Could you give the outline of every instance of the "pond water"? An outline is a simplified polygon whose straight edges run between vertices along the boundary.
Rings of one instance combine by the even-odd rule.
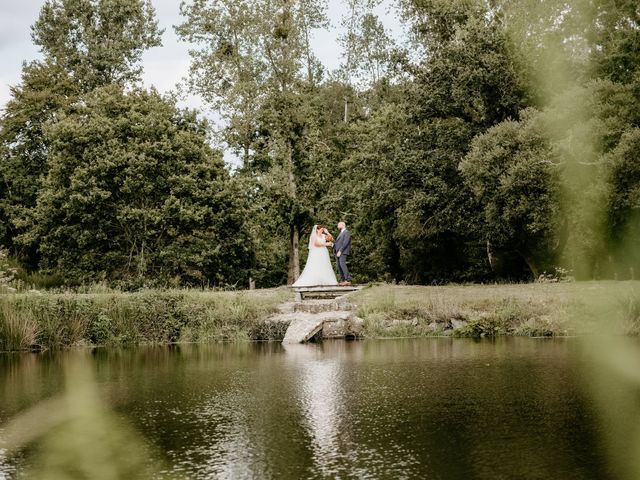
[[[356,342],[334,341],[308,345],[252,344],[198,345],[87,350],[37,354],[0,355],[0,438],[7,421],[44,400],[54,398],[65,390],[65,363],[80,362],[90,371],[100,399],[118,419],[125,421],[149,449],[151,461],[162,465],[156,476],[163,478],[415,478],[442,479],[612,479],[604,452],[600,423],[580,372],[584,369],[576,341],[512,338],[496,340],[433,339],[371,340]],[[39,449],[28,445],[9,457],[0,454],[0,479],[17,476],[34,461]]]

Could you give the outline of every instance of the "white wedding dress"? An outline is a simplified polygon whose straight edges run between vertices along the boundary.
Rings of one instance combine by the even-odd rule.
[[[318,242],[323,246],[316,246],[317,237],[316,232],[316,226],[314,225],[309,242],[309,251],[307,261],[303,271],[298,279],[293,285],[294,287],[307,286],[332,286],[338,284],[335,273],[332,266],[329,253],[326,244],[326,236],[323,234]]]

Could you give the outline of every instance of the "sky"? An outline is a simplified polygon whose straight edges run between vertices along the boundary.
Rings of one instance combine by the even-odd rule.
[[[19,84],[23,61],[28,61],[38,58],[39,54],[36,46],[32,45],[30,27],[36,20],[44,0],[0,0],[0,109],[2,109],[10,97],[10,85]],[[172,27],[182,22],[179,13],[180,0],[152,0],[160,27],[164,29],[163,46],[154,48],[145,53],[143,59],[143,82],[148,87],[153,85],[161,92],[172,90],[187,74],[190,61],[188,53],[189,45],[180,41]],[[316,32],[313,42],[314,51],[323,64],[330,70],[337,68],[341,61],[337,38],[340,32],[339,28],[340,18],[346,11],[342,0],[329,0],[329,15],[332,27],[329,31]],[[400,24],[394,16],[388,13],[384,3],[376,11],[385,25],[392,33],[401,31]],[[187,96],[181,104],[206,111],[206,107],[197,96]]]

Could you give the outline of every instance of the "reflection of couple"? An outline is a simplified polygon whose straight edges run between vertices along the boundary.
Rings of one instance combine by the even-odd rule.
[[[326,228],[321,225],[314,225],[309,240],[309,251],[306,265],[302,273],[293,286],[300,286],[351,285],[351,277],[348,270],[347,259],[351,252],[351,236],[343,221],[337,224],[340,233],[333,243],[333,238]],[[333,247],[337,266],[341,281],[338,283],[333,269],[327,247]]]

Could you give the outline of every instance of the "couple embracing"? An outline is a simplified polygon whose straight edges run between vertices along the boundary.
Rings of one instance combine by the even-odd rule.
[[[351,236],[344,222],[339,222],[337,226],[340,232],[334,243],[332,235],[321,225],[314,225],[309,240],[309,251],[306,264],[302,273],[293,286],[297,287],[304,286],[330,286],[339,285],[344,286],[351,285],[351,277],[348,270],[347,259],[351,252]],[[338,283],[329,257],[328,247],[332,247],[341,281]]]

